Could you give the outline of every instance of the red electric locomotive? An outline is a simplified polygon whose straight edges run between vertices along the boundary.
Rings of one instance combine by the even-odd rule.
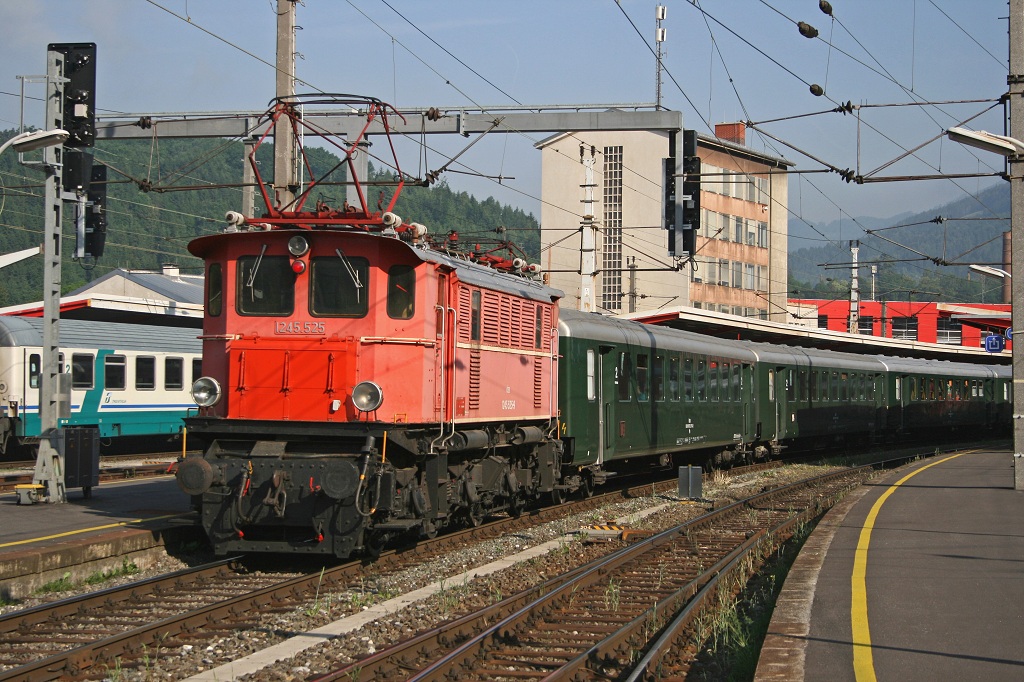
[[[391,211],[395,200],[374,213],[363,207],[301,209],[314,181],[288,211],[277,208],[260,180],[268,209],[261,219],[228,213],[229,226],[223,233],[197,239],[188,246],[206,265],[206,310],[203,333],[204,375],[192,389],[200,412],[187,420],[189,431],[210,444],[203,455],[185,458],[178,470],[178,483],[199,505],[203,524],[216,552],[311,552],[343,556],[379,547],[389,536],[409,532],[429,535],[454,522],[476,523],[490,511],[517,511],[529,500],[564,487],[560,479],[562,448],[558,439],[556,378],[558,292],[533,280],[521,262],[501,262],[507,273],[431,247],[423,225],[405,223]],[[270,116],[303,124],[290,102],[279,102]],[[386,115],[385,106],[374,100],[364,100],[367,122]],[[352,154],[360,140],[342,147],[353,180]]]

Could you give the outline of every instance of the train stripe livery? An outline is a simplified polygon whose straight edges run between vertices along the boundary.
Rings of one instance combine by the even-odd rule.
[[[197,408],[189,393],[190,384],[201,375],[201,344],[194,329],[149,325],[73,320],[60,322],[60,373],[68,379],[69,397],[66,416],[61,416],[61,426],[94,426],[105,443],[136,437],[161,436],[176,437],[181,433],[186,412]],[[32,446],[39,438],[39,395],[42,349],[42,319],[0,316],[0,454],[14,454],[23,446]]]

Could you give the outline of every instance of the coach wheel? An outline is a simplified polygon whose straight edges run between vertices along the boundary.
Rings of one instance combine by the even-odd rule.
[[[580,487],[580,493],[582,498],[585,499],[592,497],[595,485],[592,472],[588,471],[584,471],[582,474],[582,483]]]

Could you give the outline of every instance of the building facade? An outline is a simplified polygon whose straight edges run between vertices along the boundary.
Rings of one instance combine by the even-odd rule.
[[[781,320],[786,317],[787,240],[787,161],[745,148],[742,123],[716,127],[717,136],[698,135],[698,156],[702,161],[700,226],[695,251],[686,262],[669,257],[668,234],[664,229],[663,159],[668,156],[669,141],[667,133],[647,132],[560,133],[537,144],[542,154],[541,264],[551,285],[567,293],[562,305],[612,314],[653,310],[682,305],[752,317]]]
[[[947,303],[908,301],[883,301],[861,300],[859,304],[858,319],[859,334],[872,336],[974,348],[985,347],[985,337],[994,334],[1003,334],[1011,324],[1011,308],[1010,304]],[[791,299],[791,322],[818,328],[845,332],[849,330],[850,301],[844,300]]]

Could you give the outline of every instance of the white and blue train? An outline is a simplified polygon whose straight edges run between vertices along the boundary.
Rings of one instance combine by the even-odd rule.
[[[77,320],[60,320],[60,372],[70,374],[71,393],[68,416],[61,419],[62,426],[84,426],[97,428],[103,446],[116,446],[126,441],[143,442],[154,450],[172,450],[168,441],[180,437],[186,412],[196,406],[189,393],[193,381],[201,375],[201,346],[198,329],[188,328]],[[0,316],[0,456],[9,459],[31,454],[30,448],[38,442],[40,426],[39,411],[42,368],[42,318]]]

